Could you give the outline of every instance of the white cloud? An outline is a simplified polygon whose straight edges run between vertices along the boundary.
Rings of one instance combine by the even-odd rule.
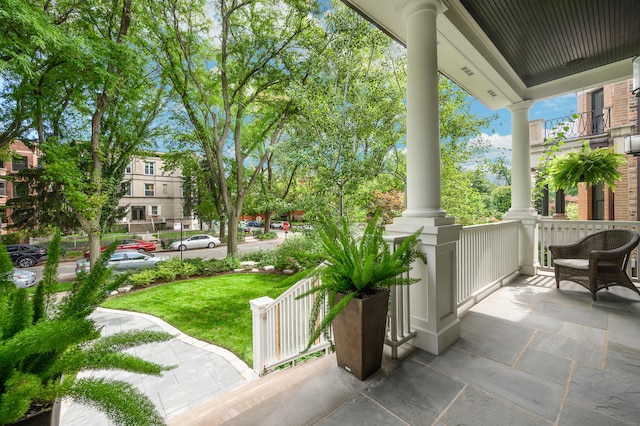
[[[498,134],[488,135],[484,133],[481,135],[481,139],[488,140],[493,148],[506,149],[511,149],[512,143],[512,135],[500,135]]]

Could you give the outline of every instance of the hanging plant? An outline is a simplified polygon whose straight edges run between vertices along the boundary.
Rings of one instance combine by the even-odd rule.
[[[624,154],[617,154],[608,148],[601,148],[591,149],[587,140],[583,145],[579,151],[572,151],[560,156],[554,157],[550,162],[548,168],[547,181],[555,190],[569,190],[577,188],[580,182],[586,182],[587,185],[592,186],[604,182],[613,192],[615,189],[615,182],[620,179],[619,167],[626,162]]]

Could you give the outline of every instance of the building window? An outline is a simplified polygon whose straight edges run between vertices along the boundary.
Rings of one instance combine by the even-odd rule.
[[[129,163],[125,168],[125,174],[131,174],[132,172],[132,163]]]
[[[21,157],[13,158],[12,161],[12,169],[13,171],[24,170],[28,168],[28,160],[26,156],[19,156]]]
[[[150,214],[150,215],[154,216],[158,216],[160,214],[159,211],[159,206],[155,205],[156,206],[149,206]]]
[[[14,182],[13,187],[13,198],[19,198],[26,197],[28,193],[28,184],[25,182]]]
[[[167,195],[168,193],[168,184],[163,184],[162,187],[163,195]]]
[[[7,195],[6,188],[6,182],[2,181],[0,181],[0,196],[5,196]]]
[[[126,182],[122,182],[122,188],[124,196],[132,196],[132,186],[131,181],[124,181]]]
[[[155,173],[155,163],[153,162],[145,162],[144,165],[144,174],[147,175],[154,175]]]
[[[4,161],[2,160],[0,160],[0,168],[5,168]]]
[[[145,196],[151,196],[151,197],[155,195],[155,189],[154,184],[145,184]]]

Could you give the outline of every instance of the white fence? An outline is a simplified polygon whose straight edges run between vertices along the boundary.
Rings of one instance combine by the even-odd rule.
[[[457,298],[458,306],[474,304],[486,294],[486,290],[491,288],[495,285],[501,285],[504,279],[519,271],[519,233],[521,225],[519,221],[507,221],[497,223],[467,226],[462,229],[457,247]]]
[[[319,277],[305,279],[296,284],[275,300],[265,297],[251,301],[253,322],[254,370],[260,375],[280,365],[297,360],[308,354],[322,350],[328,351],[331,343],[322,335],[315,345],[306,352],[302,352],[307,343],[309,336],[308,320],[313,302],[313,295],[299,299],[295,298],[319,283]],[[458,305],[474,303],[496,285],[501,285],[503,280],[518,271],[518,243],[520,222],[514,221],[483,225],[464,227],[457,247]],[[399,286],[391,289],[387,337],[384,343],[392,347],[392,356],[397,356],[397,348],[415,336],[410,323],[410,286]],[[387,237],[386,240],[394,250],[405,237]]]
[[[318,277],[308,277],[295,284],[275,300],[267,297],[251,300],[253,322],[253,369],[258,375],[262,375],[267,371],[289,362],[295,363],[299,359],[305,356],[322,350],[326,351],[330,350],[331,342],[322,334],[307,351],[303,351],[310,339],[309,321],[315,297],[311,295],[298,299],[296,298],[308,291],[314,286],[319,285],[320,281]],[[320,312],[318,321],[322,321],[327,307]]]
[[[597,220],[581,221],[567,220],[541,219],[538,224],[538,260],[541,270],[553,271],[552,260],[548,248],[551,245],[572,243],[585,236],[601,231],[611,229],[628,229],[634,232],[638,232],[640,228],[640,222],[634,221],[603,221]],[[633,251],[629,262],[627,273],[634,280],[638,280],[638,250]]]

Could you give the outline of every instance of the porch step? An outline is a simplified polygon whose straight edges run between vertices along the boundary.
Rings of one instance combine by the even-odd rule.
[[[265,425],[300,424],[297,420],[305,422],[310,418],[321,419],[354,396],[371,382],[372,378],[363,383],[347,372],[337,367],[335,353],[324,357],[314,359],[287,369],[271,373],[256,381],[247,383],[243,386],[178,416],[166,420],[169,426],[190,425],[204,425],[236,424],[240,425],[255,424]]]

